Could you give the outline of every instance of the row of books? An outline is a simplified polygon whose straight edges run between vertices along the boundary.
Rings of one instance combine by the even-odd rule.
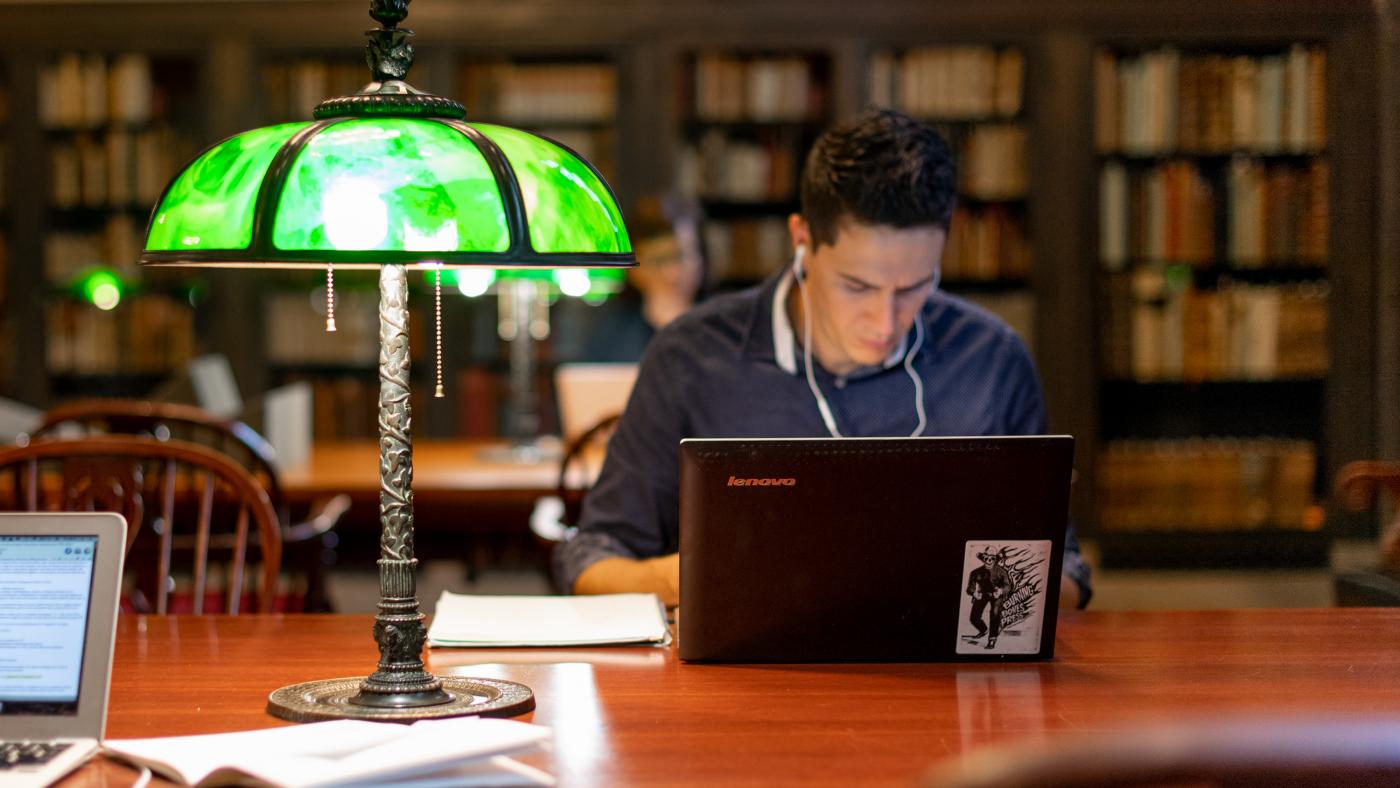
[[[975,210],[960,207],[955,211],[942,260],[942,276],[945,281],[1023,279],[1029,276],[1031,265],[1031,249],[1027,240],[1023,216],[998,204]]]
[[[1107,531],[1181,530],[1300,529],[1315,527],[1319,523],[1314,505],[1314,489],[1317,460],[1314,444],[1300,440],[1211,438],[1161,441],[1114,441],[1100,452],[1098,471],[1098,508],[1101,528]]]
[[[742,141],[731,138],[719,130],[711,129],[704,134],[697,144],[685,146],[680,152],[677,179],[678,186],[683,192],[714,200],[751,201],[779,201],[795,199],[801,143],[799,135],[781,132],[767,135],[761,142]]]
[[[1180,151],[1207,152],[1238,150],[1265,152],[1306,152],[1322,150],[1326,144],[1326,50],[1299,44],[1282,53],[1261,56],[1216,54],[1184,55],[1171,47],[1122,58],[1104,49],[1095,58],[1095,117],[1096,143],[1100,151],[1145,154]]]
[[[162,295],[143,295],[125,300],[115,310],[105,311],[79,301],[53,301],[45,305],[46,333],[46,368],[49,374],[64,375],[161,374],[182,366],[192,357],[194,348],[193,311],[188,303]]]
[[[993,313],[1005,321],[1021,338],[1031,352],[1035,353],[1036,339],[1035,323],[1036,317],[1035,295],[1026,289],[1006,292],[971,292],[958,294],[963,298]]]
[[[878,106],[892,107],[916,116],[945,119],[1008,117],[1017,115],[1022,107],[1025,76],[1025,58],[1020,49],[979,46],[941,46],[910,49],[901,53],[881,52],[871,58],[869,76],[871,102]]]
[[[41,67],[39,73],[39,121],[44,127],[53,129],[94,128],[109,124],[140,125],[164,114],[163,100],[153,80],[151,64],[147,56],[137,53],[128,53],[109,58],[103,54],[70,52],[59,56],[55,61]]]
[[[1155,267],[1143,267],[1130,274],[1118,274],[1109,279],[1103,338],[1105,372],[1112,378],[1143,380],[1259,380],[1312,378],[1325,375],[1330,367],[1327,339],[1329,287],[1323,282],[1277,285],[1250,285],[1227,281],[1215,290],[1199,289]]]
[[[44,279],[53,284],[62,285],[72,281],[94,266],[99,266],[114,269],[121,278],[135,280],[138,276],[137,261],[144,243],[144,225],[139,225],[135,219],[126,215],[113,215],[108,217],[100,231],[67,232],[53,232],[44,237]]]
[[[1301,167],[1285,163],[1271,164],[1249,157],[1234,157],[1223,172],[1207,172],[1196,162],[1183,160],[1166,162],[1145,168],[1128,167],[1119,162],[1106,162],[1100,173],[1100,259],[1106,268],[1118,271],[1134,260],[1187,262],[1204,267],[1222,259],[1231,267],[1244,268],[1272,265],[1324,266],[1327,257],[1329,169],[1320,159]]]
[[[1028,192],[1027,130],[1022,124],[999,124],[978,125],[961,138],[958,163],[960,192],[964,195],[987,200],[1007,200],[1024,198]]]
[[[694,69],[694,112],[697,119],[704,121],[796,122],[820,118],[825,114],[825,92],[813,73],[813,62],[803,57],[739,57],[717,54],[701,54],[696,59]]]
[[[97,208],[138,206],[148,210],[159,199],[166,184],[178,168],[191,159],[196,151],[192,140],[167,126],[158,126],[139,131],[112,130],[102,134],[80,133],[71,142],[51,140],[48,146],[50,166],[50,205],[63,209],[79,207]]]
[[[264,117],[271,122],[284,122],[310,120],[315,107],[327,98],[357,93],[371,78],[363,60],[347,58],[342,60],[325,60],[301,59],[266,64],[261,70],[262,91],[260,97]],[[424,64],[417,64],[411,76],[416,84],[422,85],[426,73]]]
[[[776,216],[756,220],[707,221],[703,230],[710,278],[714,281],[745,282],[761,279],[789,262],[792,256],[790,236],[785,219]]]
[[[616,119],[618,87],[616,67],[603,63],[521,64],[501,62],[497,63],[474,63],[463,67],[460,72],[461,95],[471,117],[491,117],[510,123],[524,124],[561,121],[611,123]]]

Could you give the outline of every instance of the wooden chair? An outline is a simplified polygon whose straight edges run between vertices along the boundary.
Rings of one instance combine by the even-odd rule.
[[[116,399],[94,399],[73,402],[50,410],[31,436],[42,440],[75,430],[84,435],[116,434],[147,435],[159,440],[179,439],[202,445],[228,455],[254,476],[266,490],[278,517],[287,565],[305,577],[306,587],[299,606],[305,612],[328,612],[333,610],[326,589],[325,574],[327,563],[333,563],[335,540],[333,530],[350,505],[349,495],[337,495],[314,503],[305,517],[294,518],[282,489],[272,446],[258,433],[242,422],[219,418],[195,406]]]
[[[136,607],[155,596],[148,612],[169,613],[174,579],[174,558],[189,555],[192,561],[192,607],[196,615],[204,612],[212,553],[228,559],[225,612],[236,615],[240,608],[252,529],[260,565],[256,599],[259,612],[272,611],[276,597],[282,545],[277,518],[265,489],[252,475],[222,453],[188,442],[121,435],[109,435],[70,440],[44,440],[0,450],[0,500],[16,511],[114,511],[128,520],[128,571],[137,578]],[[150,549],[141,549],[143,539]]]
[[[619,422],[622,414],[613,414],[603,418],[582,433],[567,446],[560,462],[555,494],[537,501],[531,516],[530,525],[533,534],[546,545],[552,545],[570,539],[577,525],[586,491],[570,485],[568,481],[582,471],[586,477],[596,476],[585,465],[595,456],[597,448],[605,445]]]
[[[1400,724],[1393,719],[1326,720],[1239,719],[1121,730],[1011,742],[987,747],[940,765],[925,777],[924,788],[1172,788],[1195,786],[1218,788],[1279,788],[1289,786],[1375,786],[1400,784]]]
[[[1400,606],[1400,461],[1356,461],[1347,464],[1339,471],[1334,487],[1336,496],[1342,505],[1354,511],[1363,511],[1371,507],[1382,490],[1388,491],[1395,507],[1395,517],[1380,536],[1380,563],[1374,571],[1355,571],[1338,574],[1334,578],[1334,590],[1337,606]]]

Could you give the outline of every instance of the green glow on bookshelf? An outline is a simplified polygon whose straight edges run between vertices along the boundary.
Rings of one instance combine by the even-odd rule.
[[[162,251],[225,249],[245,249],[251,244],[256,199],[265,173],[275,154],[288,139],[309,123],[289,123],[249,131],[235,136],[208,150],[182,171],[168,189],[154,217],[146,246],[147,250]]]
[[[581,159],[546,139],[512,128],[487,124],[471,124],[498,145],[512,166],[524,200],[532,247],[539,253],[627,253],[631,248],[620,211],[605,184]]]
[[[78,284],[78,289],[83,298],[101,310],[110,311],[114,309],[120,304],[123,293],[122,281],[112,271],[105,269],[96,269],[84,276]]]
[[[330,127],[313,137],[294,162],[283,190],[273,225],[273,245],[282,250],[472,252],[505,252],[509,247],[509,233],[502,199],[485,157],[461,132],[436,122],[406,118],[348,120]]]

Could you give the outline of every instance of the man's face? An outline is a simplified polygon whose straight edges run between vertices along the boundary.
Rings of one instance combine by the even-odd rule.
[[[834,374],[846,374],[861,366],[879,365],[896,349],[931,292],[939,267],[946,238],[945,229],[931,225],[907,228],[842,221],[833,243],[814,248],[805,220],[794,214],[789,222],[795,244],[806,244],[807,295],[811,308],[813,350],[821,364]],[[800,338],[804,327],[795,324],[794,328]]]
[[[994,565],[995,561],[994,557],[990,556],[984,556],[982,560],[984,565],[989,568],[990,568]]]

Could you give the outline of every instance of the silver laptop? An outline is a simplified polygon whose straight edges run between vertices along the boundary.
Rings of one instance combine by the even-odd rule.
[[[126,523],[120,515],[108,513],[37,514],[0,513],[0,787],[47,786],[94,755],[104,734],[121,576],[126,540]]]
[[[681,441],[679,653],[683,660],[758,662],[877,661],[992,661],[1052,658],[1068,508],[1073,439],[1066,436],[835,439],[689,439]]]

